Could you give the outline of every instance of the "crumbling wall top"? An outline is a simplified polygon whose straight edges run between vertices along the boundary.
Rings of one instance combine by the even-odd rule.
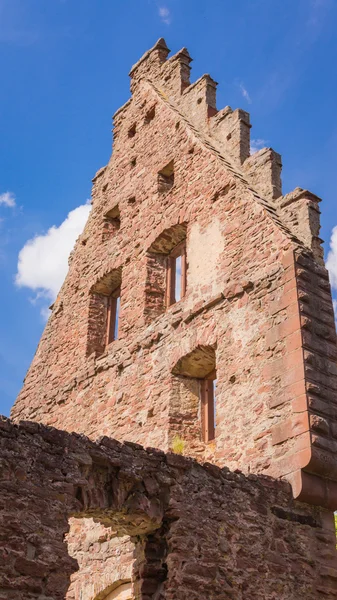
[[[111,438],[103,438],[96,444],[81,436],[27,422],[15,425],[6,419],[0,419],[0,448],[2,464],[1,496],[4,506],[0,516],[4,560],[0,561],[0,599],[5,600],[39,600],[43,598],[64,600],[71,576],[78,567],[68,553],[65,541],[69,515],[74,514],[80,517],[93,516],[96,521],[134,535],[136,561],[134,567],[133,584],[138,600],[147,600],[157,594],[164,600],[176,599],[177,581],[179,585],[179,597],[199,599],[208,597],[242,599],[242,588],[248,597],[271,598],[277,588],[279,600],[316,600],[323,593],[326,600],[335,598],[333,591],[337,575],[334,553],[335,540],[333,515],[293,501],[288,484],[267,477],[248,476],[206,463],[202,466],[190,459],[129,443],[120,444]],[[269,576],[261,578],[261,569]],[[303,568],[303,562],[310,565],[310,569]]]

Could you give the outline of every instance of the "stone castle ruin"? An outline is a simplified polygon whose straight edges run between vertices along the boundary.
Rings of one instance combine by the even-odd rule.
[[[112,159],[94,176],[91,214],[70,258],[68,275],[58,296],[10,419],[0,420],[1,468],[1,523],[0,600],[334,600],[337,596],[337,569],[333,512],[337,507],[337,345],[331,293],[319,235],[319,197],[301,188],[282,196],[280,155],[269,147],[250,155],[250,120],[247,111],[216,107],[216,83],[208,74],[190,84],[190,55],[185,48],[170,58],[163,38],[131,68],[131,98],[115,115]]]

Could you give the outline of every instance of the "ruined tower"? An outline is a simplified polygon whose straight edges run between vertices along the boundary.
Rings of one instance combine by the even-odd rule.
[[[93,440],[106,436],[185,455],[247,474],[264,474],[290,482],[296,500],[332,511],[337,508],[337,403],[336,336],[330,287],[319,236],[319,197],[301,188],[282,196],[280,155],[268,147],[250,155],[250,119],[247,111],[216,107],[216,83],[208,74],[190,84],[190,56],[186,48],[169,58],[166,42],[162,38],[130,69],[132,98],[114,114],[113,153],[107,166],[100,169],[93,179],[92,208],[86,227],[77,241],[69,261],[69,270],[12,413],[13,419],[35,421],[71,432],[83,433]],[[93,523],[81,524],[81,536],[95,535]],[[75,547],[80,533],[75,522],[70,536]]]

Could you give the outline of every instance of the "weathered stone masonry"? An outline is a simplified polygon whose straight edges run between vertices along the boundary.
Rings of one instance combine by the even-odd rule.
[[[4,418],[0,423],[1,473],[1,542],[6,542],[6,548],[1,550],[0,573],[0,600],[63,600],[69,586],[71,574],[78,569],[77,561],[69,556],[67,545],[68,517],[72,515],[77,523],[89,517],[110,528],[117,543],[119,535],[130,534],[134,543],[133,595],[140,599],[191,600],[206,598],[221,600],[275,598],[283,600],[334,598],[337,590],[334,565],[335,557],[333,550],[335,538],[331,514],[324,509],[310,507],[293,500],[289,484],[263,476],[247,476],[208,464],[202,465],[191,459],[176,455],[104,438],[95,444],[83,436],[63,432],[34,423],[14,424]],[[102,579],[98,580],[86,579],[79,599],[105,598],[97,592],[108,592],[114,588]],[[126,573],[122,553],[115,562],[116,584],[125,581]]]
[[[281,197],[280,156],[268,149],[249,156],[249,115],[242,111],[216,110],[216,83],[207,75],[190,86],[188,77],[190,58],[185,49],[167,60],[167,46],[161,41],[131,70],[132,98],[115,115],[114,148],[110,163],[94,177],[93,208],[84,232],[76,244],[67,278],[57,300],[22,391],[13,410],[13,417],[36,420],[96,437],[102,434],[169,449],[176,434],[184,440],[187,453],[235,468],[286,476],[292,481],[296,495],[309,493],[301,473],[302,468],[314,475],[325,479],[315,483],[317,502],[334,508],[336,490],[334,467],[336,444],[336,340],[330,289],[320,247],[318,198],[302,190]],[[173,374],[176,363],[201,345],[213,348],[217,371],[217,432],[214,444],[206,445],[201,441],[199,401],[192,382]],[[163,262],[166,253],[184,232],[187,244],[187,285],[184,300],[165,310]],[[121,285],[120,338],[104,348],[106,295],[114,286]],[[158,172],[174,161],[174,184],[166,192],[158,191]],[[152,249],[164,235],[169,248],[162,254],[153,254]]]
[[[165,41],[160,39],[130,71],[132,97],[114,116],[113,151],[109,163],[94,176],[91,214],[70,258],[68,275],[58,296],[22,390],[11,413],[14,421],[29,420],[86,435],[93,440],[104,436],[169,451],[178,447],[189,457],[221,467],[288,480],[299,503],[290,510],[303,511],[313,519],[337,508],[337,362],[336,334],[328,274],[324,266],[319,229],[319,197],[301,188],[282,196],[280,155],[270,148],[250,155],[250,117],[244,110],[216,109],[216,83],[208,74],[190,84],[190,56],[185,48],[170,58]],[[116,580],[136,582],[137,544],[127,538],[116,541],[112,525],[104,529],[101,513],[97,522],[70,517],[69,548],[79,565],[66,596],[68,600],[102,600],[100,593]],[[203,435],[201,383],[211,372],[216,373],[216,436],[208,442]],[[167,297],[169,256],[182,246],[186,269],[181,300],[172,304]],[[293,578],[283,598],[307,598],[316,585],[321,551],[310,543],[307,587],[297,589]],[[282,598],[277,589],[252,587],[248,592],[238,587],[225,598]],[[333,579],[328,578],[325,589],[312,597],[335,598]],[[276,551],[287,562],[287,551],[296,563],[296,551],[278,543]],[[108,321],[119,302],[118,336]],[[336,569],[332,540],[324,552]],[[272,493],[262,504],[268,512],[273,505]],[[243,585],[242,575],[236,572],[233,583]],[[223,597],[207,588],[207,596]],[[260,535],[267,534],[261,521]],[[180,489],[187,494],[189,482]]]

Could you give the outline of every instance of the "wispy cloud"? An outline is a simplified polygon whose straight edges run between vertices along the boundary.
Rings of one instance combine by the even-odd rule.
[[[0,205],[13,208],[13,207],[17,206],[16,205],[15,195],[11,192],[8,191],[1,194],[0,195]]]
[[[35,292],[35,297],[29,301],[35,303],[42,298],[46,299],[49,303],[55,299],[67,273],[68,267],[68,258],[77,238],[82,232],[90,211],[90,204],[86,203],[69,212],[65,220],[58,226],[52,226],[44,235],[38,235],[32,239],[28,240],[19,253],[17,271],[15,281],[17,286],[29,288]],[[48,312],[45,304],[40,311],[44,317]]]
[[[247,101],[250,105],[252,102],[252,101],[247,89],[246,88],[242,82],[239,85],[239,87],[241,91],[242,95]]]
[[[165,24],[170,25],[172,21],[172,19],[170,11],[166,6],[160,6],[158,9],[158,13],[161,19]]]
[[[337,226],[335,226],[332,231],[330,242],[330,248],[327,259],[326,264],[329,271],[331,284],[336,296],[337,286]],[[335,316],[336,328],[337,326],[337,299],[333,299],[333,305]]]
[[[308,18],[306,24],[307,27],[316,38],[321,32],[326,20],[329,11],[333,5],[332,0],[311,0],[308,7]]]
[[[255,153],[256,152],[267,145],[268,141],[263,139],[257,138],[259,139],[253,139],[251,140],[250,149],[251,154]]]
[[[31,21],[31,14],[27,6],[19,0],[0,0],[0,43],[17,45],[22,46],[28,46],[35,43],[40,37],[35,25]]]
[[[10,28],[6,30],[0,30],[0,43],[11,44],[22,46],[29,46],[33,44],[38,40],[39,36],[36,31],[28,31]]]
[[[335,226],[332,231],[330,242],[330,248],[327,259],[326,264],[330,274],[330,279],[332,287],[337,291],[337,226]]]
[[[289,27],[275,44],[272,68],[265,69],[265,78],[259,89],[255,87],[254,102],[263,106],[266,115],[278,107],[290,93],[292,89],[297,87],[306,70],[312,67],[311,49],[328,28],[332,28],[333,20],[330,15],[333,8],[335,0],[307,0],[303,3],[303,12],[300,25],[296,19],[289,23]]]

